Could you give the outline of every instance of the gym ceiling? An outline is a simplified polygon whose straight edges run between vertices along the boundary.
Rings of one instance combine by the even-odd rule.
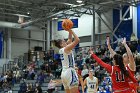
[[[110,10],[114,8],[116,9],[120,9],[125,5],[129,5],[136,6],[140,1],[140,0],[82,0],[82,2],[78,3],[77,1],[79,0],[0,0],[0,21],[10,22],[17,23],[19,16],[24,16],[25,21],[27,22],[42,23],[46,21],[47,19],[58,18],[68,18],[72,16],[79,17],[83,15],[83,14],[87,14],[92,15],[94,8],[94,11],[99,12],[105,12]],[[95,8],[92,7],[95,6]]]

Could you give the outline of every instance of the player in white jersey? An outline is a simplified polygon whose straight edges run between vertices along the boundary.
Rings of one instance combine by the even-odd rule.
[[[83,87],[86,86],[87,86],[87,92],[85,93],[97,93],[98,87],[98,79],[94,76],[94,72],[91,68],[89,71],[89,75],[84,81]],[[84,91],[82,92],[84,93]]]
[[[61,79],[65,89],[66,93],[77,93],[78,91],[78,86],[79,80],[78,82],[78,77],[75,70],[75,65],[74,56],[72,50],[79,42],[80,40],[76,34],[71,30],[67,31],[69,32],[69,35],[67,43],[65,40],[54,40],[54,42],[55,46],[59,48],[60,49],[59,51],[61,59],[62,65]],[[72,41],[72,36],[74,36],[74,41]]]

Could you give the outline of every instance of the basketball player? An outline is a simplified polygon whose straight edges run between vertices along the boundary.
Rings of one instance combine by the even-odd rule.
[[[83,80],[82,76],[78,74],[78,67],[75,67],[76,72],[78,76],[79,82],[79,84],[78,93],[80,93],[80,84],[82,88],[82,92],[83,90],[84,92],[84,88],[82,87],[83,85]]]
[[[75,67],[74,69],[75,65],[74,56],[72,50],[79,42],[80,40],[76,34],[71,30],[68,30],[69,33],[69,37],[67,42],[64,40],[54,40],[54,42],[55,46],[59,48],[60,49],[59,51],[61,59],[62,65],[61,79],[66,93],[78,93],[78,82],[79,84],[77,73],[76,75]],[[74,40],[72,43],[72,34],[74,36]]]
[[[130,49],[126,43],[126,38],[124,38],[122,42],[122,43],[124,46],[127,52],[128,53],[123,54],[123,62],[127,70],[129,70],[133,75],[134,76],[135,76],[136,66],[133,55]],[[108,48],[112,56],[113,56],[117,53],[111,48],[110,41],[109,37],[107,37],[107,38],[107,42]],[[134,83],[133,85],[133,81],[132,83],[130,79],[129,84],[131,87],[131,89],[135,92],[133,93],[137,93],[137,85],[136,87]]]
[[[98,80],[94,75],[94,71],[91,69],[89,69],[89,75],[84,81],[84,83],[82,87],[83,87],[84,90],[84,86],[87,86],[87,92],[85,93],[97,93],[98,87]],[[84,93],[84,91],[82,92]]]
[[[108,73],[110,73],[112,81],[113,89],[113,93],[133,93],[132,89],[130,87],[128,82],[130,78],[132,82],[133,80],[133,83],[136,83],[137,85],[137,82],[133,75],[132,74],[128,69],[127,71],[123,63],[123,57],[121,55],[117,54],[116,53],[113,57],[113,60],[114,66],[112,66],[103,62],[100,58],[95,55],[91,49],[90,51],[91,57],[95,59],[98,63],[108,71]]]

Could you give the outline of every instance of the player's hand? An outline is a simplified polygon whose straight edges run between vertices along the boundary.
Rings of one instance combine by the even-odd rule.
[[[92,54],[93,54],[93,52],[91,48],[89,48],[89,53]]]
[[[110,38],[108,36],[106,39],[107,46],[110,46]]]
[[[126,44],[126,38],[123,38],[121,43],[124,45]]]
[[[72,33],[72,30],[71,29],[66,31],[70,32],[68,33]]]

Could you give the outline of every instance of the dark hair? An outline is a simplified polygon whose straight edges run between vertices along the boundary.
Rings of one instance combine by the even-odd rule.
[[[114,57],[113,57],[116,63],[116,65],[119,65],[119,67],[122,73],[127,77],[129,77],[129,74],[124,65],[123,61],[123,57],[119,54],[115,54]]]
[[[59,48],[61,48],[60,43],[61,45],[62,40],[60,39],[56,40],[53,40],[54,45]]]

